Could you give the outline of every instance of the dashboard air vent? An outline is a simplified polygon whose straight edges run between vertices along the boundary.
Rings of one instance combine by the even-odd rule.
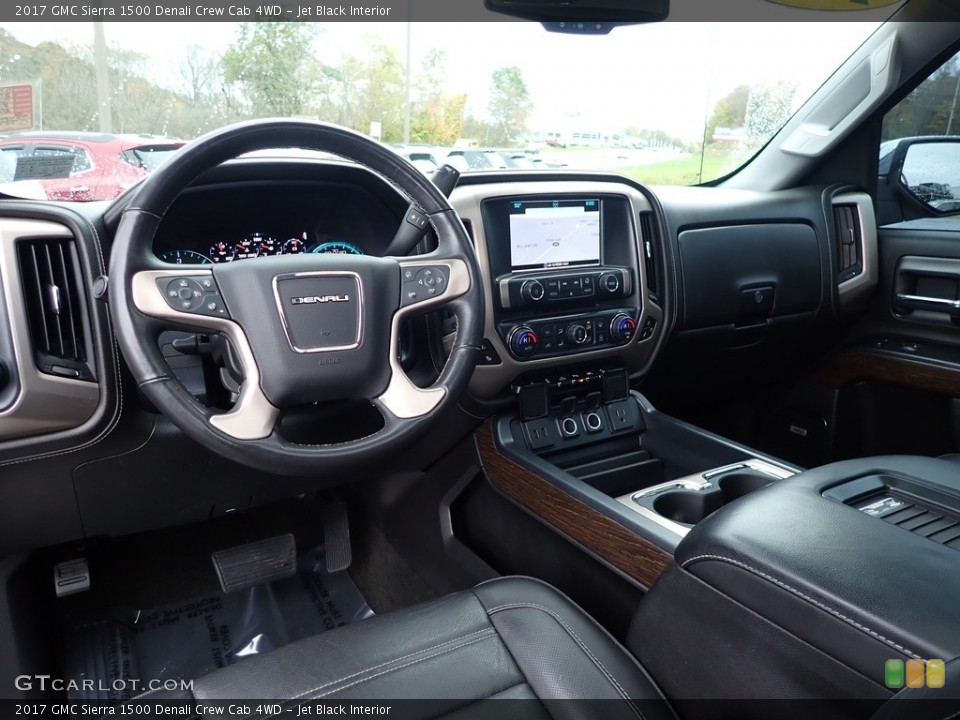
[[[657,252],[654,236],[652,213],[641,213],[639,217],[643,257],[647,282],[648,296],[654,302],[659,303],[659,286]]]
[[[840,204],[833,207],[835,228],[837,240],[838,282],[844,282],[857,276],[863,271],[863,238],[859,220],[859,214],[857,206],[852,204]]]
[[[92,345],[79,256],[73,239],[38,239],[17,241],[17,250],[25,305],[36,364],[41,373],[88,380],[94,380],[91,363]]]
[[[465,228],[472,242],[475,244],[475,239],[474,235],[473,226],[469,219],[463,219],[462,221]]]

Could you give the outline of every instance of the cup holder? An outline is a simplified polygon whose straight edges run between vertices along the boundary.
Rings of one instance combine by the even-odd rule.
[[[673,491],[659,496],[654,500],[653,507],[658,514],[673,521],[690,525],[694,525],[705,518],[719,508],[722,504],[720,496],[717,492],[683,491]]]
[[[653,510],[665,518],[688,525],[695,525],[723,506],[732,502],[754,491],[770,485],[774,480],[769,476],[762,473],[750,471],[740,471],[726,474],[714,481],[714,487],[708,490],[675,490],[664,493],[656,497],[653,502]]]
[[[727,504],[746,495],[769,485],[774,481],[770,476],[757,472],[736,472],[721,476],[718,483],[723,504]]]

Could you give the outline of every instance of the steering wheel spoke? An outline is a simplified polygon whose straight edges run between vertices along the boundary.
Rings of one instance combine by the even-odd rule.
[[[404,319],[413,314],[449,303],[465,294],[470,287],[470,276],[465,262],[456,258],[437,258],[430,255],[400,260],[401,286],[401,304],[393,319],[391,330],[390,354],[391,376],[387,388],[374,402],[381,410],[385,410],[397,418],[406,419],[424,416],[433,411],[447,393],[443,387],[421,388],[414,384],[402,369],[399,362],[400,329]]]
[[[232,321],[224,305],[211,271],[200,266],[181,266],[176,269],[138,271],[132,278],[132,298],[137,310],[152,317],[177,324],[215,331],[224,334],[233,346],[244,376],[237,402],[229,412],[210,415],[209,422],[216,428],[239,440],[253,440],[266,438],[272,433],[280,411],[270,403],[261,390],[259,371],[246,335],[240,325]]]

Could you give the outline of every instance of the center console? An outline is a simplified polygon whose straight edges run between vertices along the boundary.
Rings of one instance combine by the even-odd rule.
[[[932,458],[893,456],[844,461],[814,469],[743,498],[729,512],[717,513],[691,530],[675,552],[675,563],[642,603],[634,622],[631,646],[671,698],[766,698],[789,697],[887,699],[900,687],[924,688],[932,701],[951,701],[954,712],[960,705],[959,669],[960,631],[955,603],[960,594],[960,485],[956,464]],[[867,716],[875,706],[846,704],[836,716]],[[751,648],[733,659],[729,654],[732,643]],[[702,679],[694,687],[681,681],[684,672]],[[751,677],[746,686],[737,678]]]
[[[514,360],[524,362],[534,359],[572,356],[585,351],[622,346],[633,340],[642,307],[637,282],[636,244],[622,241],[634,235],[629,203],[624,196],[606,195],[577,196],[561,195],[528,195],[484,200],[481,211],[486,231],[490,273],[493,279],[496,333]]]
[[[489,426],[491,436],[478,444],[487,477],[498,490],[543,519],[613,570],[649,588],[634,617],[626,643],[685,717],[683,701],[690,701],[691,718],[703,709],[702,701],[816,699],[818,717],[868,718],[895,693],[890,668],[898,669],[937,701],[960,705],[960,630],[955,603],[960,596],[960,471],[956,462],[903,455],[850,460],[804,471],[659,413],[640,395],[626,389],[624,372],[605,371],[563,387],[549,384],[521,388],[519,411],[498,417]],[[730,706],[730,717],[769,718],[772,705],[757,702]],[[809,717],[811,704],[776,704],[777,717]]]

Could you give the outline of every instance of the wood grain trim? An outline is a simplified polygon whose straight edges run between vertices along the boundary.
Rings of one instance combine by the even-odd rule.
[[[489,421],[479,428],[474,435],[482,464],[492,484],[500,491],[647,588],[651,587],[673,561],[672,555],[651,543],[636,533],[596,510],[503,455],[496,446]]]
[[[852,382],[866,380],[881,381],[954,396],[960,396],[960,372],[947,368],[916,360],[862,350],[856,350],[840,356],[816,375],[816,382],[832,388],[838,389]]]

